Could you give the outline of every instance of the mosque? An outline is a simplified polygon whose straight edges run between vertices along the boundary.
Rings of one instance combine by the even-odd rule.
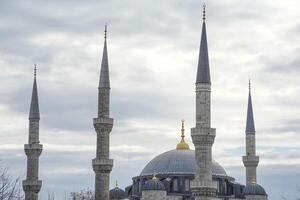
[[[245,185],[237,182],[234,177],[230,176],[220,164],[212,158],[212,147],[216,134],[216,129],[211,127],[211,81],[209,63],[208,48],[206,30],[206,24],[205,5],[203,11],[203,18],[201,39],[196,78],[196,122],[195,127],[191,129],[191,136],[195,150],[191,150],[189,146],[185,141],[185,136],[184,121],[182,121],[181,134],[181,140],[174,149],[162,153],[151,160],[143,169],[139,174],[132,178],[132,184],[123,190],[117,186],[109,191],[110,173],[113,168],[113,161],[109,156],[110,133],[112,129],[114,120],[110,116],[110,85],[107,44],[107,29],[105,26],[105,36],[98,91],[98,116],[92,120],[97,134],[97,144],[96,157],[92,160],[92,164],[95,175],[95,200],[118,200],[122,199],[139,200],[232,200],[246,199],[244,200],[267,200],[268,196],[264,188],[257,183],[256,169],[259,162],[259,156],[256,155],[255,134],[255,130],[250,86],[249,82],[249,91],[245,137],[246,143],[245,154],[242,158],[246,170],[246,181]],[[42,146],[39,140],[39,110],[36,77],[35,72],[29,118],[29,137],[28,144],[25,144],[25,152],[27,156],[27,173],[26,180],[22,181],[26,200],[37,200],[43,182],[38,177],[38,169],[39,157],[42,151]]]

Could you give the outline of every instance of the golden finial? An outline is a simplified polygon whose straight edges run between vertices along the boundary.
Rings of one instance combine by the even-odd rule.
[[[156,180],[157,179],[156,174],[153,174],[152,180]]]
[[[206,19],[206,4],[204,2],[203,7],[203,21],[207,20]]]
[[[184,139],[185,137],[184,121],[183,119],[181,122],[182,123],[181,126],[181,140],[177,145],[176,149],[179,150],[184,150],[189,149],[189,145],[186,143]]]
[[[106,40],[107,36],[107,22],[105,25],[104,37]]]
[[[116,180],[116,187],[118,187],[118,180]]]

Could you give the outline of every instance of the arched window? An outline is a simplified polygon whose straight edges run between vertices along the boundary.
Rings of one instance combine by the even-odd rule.
[[[178,180],[179,179],[175,178],[174,177],[172,187],[173,191],[178,191]]]

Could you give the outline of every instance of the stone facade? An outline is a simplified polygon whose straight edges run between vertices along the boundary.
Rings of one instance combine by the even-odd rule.
[[[167,195],[166,191],[150,190],[144,190],[146,191],[142,191],[142,196],[141,200],[168,200],[170,199],[167,199]]]
[[[166,198],[166,200],[183,200],[183,197],[182,196],[178,196],[168,195]]]
[[[266,195],[245,195],[245,199],[248,200],[267,200],[268,199]]]

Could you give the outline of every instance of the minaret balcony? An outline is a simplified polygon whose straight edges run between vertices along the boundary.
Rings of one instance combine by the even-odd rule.
[[[113,125],[113,118],[95,118],[94,117],[93,122],[94,125],[98,124],[102,124]]]
[[[250,166],[254,167],[258,167],[257,166],[259,162],[259,156],[247,155],[249,156],[243,156],[243,162],[245,167],[249,166],[250,168]]]
[[[191,129],[191,134],[192,140],[195,145],[200,145],[211,146],[213,145],[216,134],[216,130],[217,129],[213,128],[196,127]]]
[[[40,190],[42,185],[42,181],[40,180],[25,180],[22,182],[23,188],[23,190],[26,192],[33,192],[38,193]]]
[[[190,184],[191,190],[193,194],[193,196],[203,196],[212,197],[216,196],[217,189],[216,187],[211,185],[212,186],[205,185],[204,181],[198,180],[194,180],[190,182]]]
[[[92,164],[93,168],[96,173],[110,173],[111,169],[112,171],[113,163],[113,159],[100,159],[96,158],[92,160]]]
[[[25,144],[24,146],[25,154],[28,156],[32,155],[39,156],[41,154],[43,147],[43,145],[38,143],[33,143],[31,144]]]
[[[196,86],[196,92],[199,92],[202,91],[200,92],[204,91],[211,92],[211,84],[207,83],[197,83]]]

